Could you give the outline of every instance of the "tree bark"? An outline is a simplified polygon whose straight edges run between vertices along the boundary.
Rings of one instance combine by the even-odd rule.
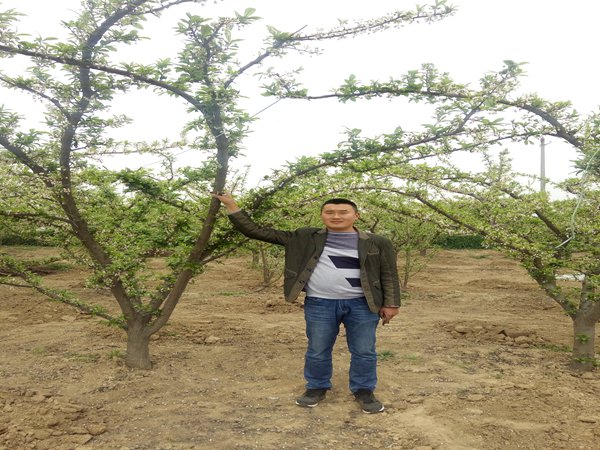
[[[401,282],[401,288],[405,290],[408,286],[408,285],[412,263],[412,256],[410,252],[410,250],[405,250],[404,252],[404,256],[405,262],[404,260],[403,276]]]
[[[251,250],[252,260],[252,267],[259,267],[260,265],[260,256],[259,252],[255,250]]]
[[[574,331],[573,344],[573,351],[571,365],[571,369],[578,371],[589,371],[593,370],[595,361],[595,334],[596,318],[591,318],[586,314],[579,314],[573,318],[573,327]]]
[[[268,286],[273,278],[273,274],[270,270],[268,264],[268,262],[264,246],[262,244],[260,247],[260,258],[262,263],[263,281],[263,286]]]
[[[127,333],[127,345],[126,358],[125,362],[128,367],[132,368],[148,370],[152,368],[152,363],[150,359],[150,353],[149,349],[150,335],[145,327],[139,323],[133,323],[128,326]]]

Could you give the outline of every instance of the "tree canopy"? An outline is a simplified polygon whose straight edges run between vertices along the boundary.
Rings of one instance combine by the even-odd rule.
[[[51,37],[30,38],[17,32],[18,13],[12,10],[0,13],[0,54],[3,64],[10,64],[12,56],[28,58],[28,69],[16,76],[0,69],[1,86],[36,98],[43,113],[43,123],[33,129],[23,128],[24,114],[0,106],[0,145],[6,165],[2,169],[12,182],[2,185],[2,221],[15,228],[53,229],[55,241],[91,269],[93,282],[110,290],[122,313],[119,318],[70,294],[46,290],[23,263],[3,256],[3,282],[15,285],[30,286],[81,309],[104,317],[128,330],[128,366],[150,368],[148,345],[149,337],[168,321],[189,281],[200,272],[206,263],[225,254],[240,241],[218,222],[219,202],[207,193],[221,191],[232,182],[229,162],[239,154],[240,144],[250,130],[251,116],[238,105],[243,95],[237,83],[242,74],[255,72],[281,85],[287,77],[263,66],[264,61],[299,51],[312,51],[313,43],[385,30],[405,24],[441,19],[454,11],[442,1],[410,11],[397,11],[383,16],[310,33],[302,30],[285,31],[269,26],[262,47],[250,61],[238,61],[238,45],[246,27],[260,19],[252,8],[224,17],[210,18],[202,16],[202,0],[84,0],[76,18],[62,22],[68,37],[59,40]],[[112,113],[111,106],[122,92],[149,88],[176,98],[188,107],[189,119],[182,127],[182,142],[160,142],[118,141],[110,133],[128,123],[128,117]],[[191,9],[180,18],[176,31],[182,45],[170,56],[149,64],[134,60],[119,62],[119,50],[142,41],[145,18],[162,15],[166,10],[186,6]],[[101,166],[102,157],[119,152],[160,156],[164,159],[160,173],[148,168],[108,170]],[[171,150],[184,148],[204,155],[203,163],[194,167],[175,168]],[[170,254],[165,271],[150,271],[146,258],[167,247]],[[14,196],[16,188],[27,197]]]

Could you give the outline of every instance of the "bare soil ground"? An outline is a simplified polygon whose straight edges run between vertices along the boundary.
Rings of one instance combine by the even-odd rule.
[[[305,342],[302,305],[284,303],[279,286],[260,291],[259,273],[243,257],[210,266],[187,291],[169,325],[159,333],[152,345],[153,371],[129,370],[123,364],[124,334],[61,304],[47,302],[39,295],[23,289],[0,286],[0,449],[216,449],[453,449],[598,449],[600,440],[600,377],[598,373],[575,374],[568,370],[571,322],[536,286],[518,265],[493,251],[441,251],[426,270],[416,276],[400,314],[389,326],[378,329],[378,349],[380,353],[378,395],[387,409],[379,415],[363,415],[346,388],[349,357],[342,331],[334,352],[334,388],[317,408],[305,409],[294,405],[294,398],[303,391],[302,367]],[[49,285],[67,287],[101,304],[113,305],[107,292],[85,290],[82,273],[71,269],[44,276]]]

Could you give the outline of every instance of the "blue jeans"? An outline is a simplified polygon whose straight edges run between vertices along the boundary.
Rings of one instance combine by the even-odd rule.
[[[374,390],[377,382],[376,368],[377,364],[376,341],[376,330],[379,319],[379,315],[370,311],[364,297],[352,299],[324,299],[313,297],[306,297],[304,304],[304,311],[306,323],[306,334],[308,338],[308,346],[305,358],[304,375],[307,382],[306,389],[330,389],[333,369],[332,358],[332,351],[339,331],[339,327],[342,322],[345,326],[347,343],[351,356],[349,375],[349,386],[351,393],[363,389]]]

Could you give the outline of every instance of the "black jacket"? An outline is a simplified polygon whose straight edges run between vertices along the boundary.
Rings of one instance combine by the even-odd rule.
[[[237,211],[228,215],[235,228],[248,237],[275,244],[285,246],[284,293],[286,301],[292,302],[296,300],[308,281],[312,272],[315,267],[324,248],[328,230],[320,228],[300,228],[294,231],[285,231],[262,227],[255,223],[245,211]],[[358,252],[360,264],[360,275],[362,287],[370,309],[373,313],[378,313],[381,306],[400,306],[400,289],[396,259],[396,253],[390,240],[384,237],[364,232],[359,230]]]

